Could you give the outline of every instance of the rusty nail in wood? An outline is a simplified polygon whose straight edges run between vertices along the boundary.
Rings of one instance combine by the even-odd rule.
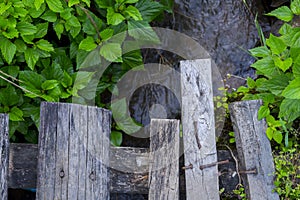
[[[257,174],[257,170],[255,169],[251,170],[239,171],[240,174]]]
[[[144,175],[146,176],[142,176],[138,178],[131,180],[132,183],[134,183],[144,180],[148,179],[148,175]]]
[[[189,169],[193,169],[193,165],[191,164],[189,166],[185,166],[181,168],[184,170]]]
[[[214,167],[212,166],[219,165],[229,163],[229,162],[228,158],[227,160],[225,160],[217,162],[212,163],[210,164],[202,165],[199,167],[202,171],[204,168]]]
[[[64,178],[65,174],[63,170],[62,169],[59,173],[60,178]]]

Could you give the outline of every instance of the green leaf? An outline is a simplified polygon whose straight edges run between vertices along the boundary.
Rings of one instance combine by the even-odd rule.
[[[300,100],[298,99],[285,99],[281,102],[280,106],[280,110],[279,115],[280,118],[284,117],[288,122],[291,122],[300,117]]]
[[[90,0],[82,0],[82,2],[86,3],[87,6],[90,7]]]
[[[9,117],[11,121],[21,121],[25,120],[23,118],[23,114],[22,110],[21,110],[17,107],[16,106],[12,108],[9,113]]]
[[[277,18],[286,22],[288,22],[292,20],[293,18],[293,14],[291,10],[286,6],[282,6],[278,8],[267,14],[265,15],[272,16],[277,17]]]
[[[45,78],[41,75],[35,72],[27,70],[23,70],[25,71],[20,71],[19,76],[19,78],[22,82],[19,84],[23,87],[33,92],[38,92],[42,89],[41,86],[42,84],[45,80]]]
[[[19,22],[16,27],[20,33],[20,34],[25,35],[32,35],[36,33],[37,31],[37,27],[31,24],[32,23],[24,22]]]
[[[12,3],[13,2],[8,2],[7,4],[5,3],[0,3],[0,15],[1,15],[5,12],[11,7]]]
[[[15,88],[9,85],[8,86],[8,87],[0,89],[0,101],[2,105],[10,107],[11,106],[16,105],[19,101],[19,95],[16,93]]]
[[[43,14],[46,9],[46,4],[42,4],[38,10],[34,7],[31,7],[28,11],[29,15],[33,18],[37,18],[41,16]]]
[[[91,51],[94,50],[97,46],[97,45],[94,40],[93,37],[89,36],[86,37],[88,38],[86,38],[80,42],[79,46],[79,50],[80,49],[87,51]]]
[[[289,83],[289,84],[285,89],[282,94],[285,97],[291,99],[300,99],[300,78],[297,78],[295,79]]]
[[[270,115],[270,110],[268,106],[264,105],[260,107],[258,113],[258,120],[260,120],[264,118],[269,115]]]
[[[256,69],[260,72],[265,76],[269,78],[271,78],[276,72],[276,68],[274,62],[274,60],[270,57],[266,57],[257,61],[253,64],[251,66]]]
[[[54,12],[58,12],[58,13],[63,11],[64,9],[62,4],[60,0],[46,0],[46,2],[48,6],[50,9],[51,10]]]
[[[8,64],[11,64],[12,61],[16,52],[16,45],[14,44],[9,40],[3,37],[0,37],[0,47],[2,55]]]
[[[96,4],[101,8],[106,8],[113,7],[115,3],[114,0],[95,0]]]
[[[123,62],[122,64],[122,68],[126,70],[135,69],[141,69],[142,66],[143,68],[143,59],[140,50],[134,50],[136,51],[131,51],[127,53],[123,54],[122,58]]]
[[[46,80],[41,86],[43,90],[50,90],[58,86],[59,84],[60,83],[56,80]]]
[[[140,12],[144,21],[150,22],[152,21],[163,12],[166,8],[166,7],[159,3],[160,2],[145,0],[140,0],[135,6]],[[168,10],[166,11],[170,11],[172,10]]]
[[[48,29],[48,22],[44,23],[39,23],[37,26],[37,32],[35,34],[35,38],[41,38],[45,37],[46,33],[47,35]]]
[[[281,132],[279,131],[274,131],[273,135],[273,139],[279,144],[281,144],[282,140],[283,140],[283,136]]]
[[[296,15],[300,15],[300,0],[295,0],[291,1],[291,11]]]
[[[71,18],[72,17],[72,13],[70,12],[72,12],[72,8],[65,8],[67,9],[63,9],[65,10],[61,12],[60,15],[64,20],[67,20]]]
[[[109,39],[113,36],[114,31],[111,29],[106,29],[102,31],[101,30],[100,34],[102,41],[105,41]]]
[[[121,45],[117,43],[106,43],[102,45],[100,51],[100,55],[104,57],[107,60],[111,62],[118,62],[122,61],[120,59],[122,55],[122,52]]]
[[[272,52],[273,53],[278,55],[282,53],[287,47],[283,40],[281,38],[277,37],[272,34],[270,34],[270,36],[266,41],[266,43],[270,48]]]
[[[50,52],[54,51],[53,45],[46,40],[42,39],[38,41],[37,40],[36,44],[38,48],[45,51]]]
[[[86,87],[91,80],[94,74],[94,72],[86,72],[80,71],[76,73],[76,78],[74,80],[73,93],[76,97],[78,90],[80,90]]]
[[[250,52],[252,56],[257,57],[265,57],[270,55],[271,53],[269,49],[265,46],[260,46],[262,47],[257,47],[249,50],[249,52]]]
[[[107,14],[106,16],[107,20],[107,24],[110,25],[117,25],[121,23],[121,22],[125,20],[124,16],[123,15],[119,13],[115,13],[115,12],[113,8],[108,8],[107,10]]]
[[[122,142],[122,133],[118,131],[112,131],[110,135],[110,141],[113,146],[120,146]]]
[[[50,10],[47,10],[41,17],[41,19],[43,19],[49,22],[54,22],[57,20],[57,16],[56,13]]]
[[[288,76],[284,75],[273,76],[270,80],[264,82],[263,87],[267,88],[271,93],[275,95],[280,96],[283,91],[287,86],[290,83],[288,83],[290,80]]]
[[[247,84],[250,89],[252,89],[256,87],[256,83],[252,78],[248,77],[247,80]]]
[[[61,34],[64,32],[64,28],[63,24],[59,23],[55,23],[54,26],[54,30],[56,34],[59,39],[61,38]]]
[[[16,38],[20,35],[19,34],[18,30],[14,27],[9,27],[4,31],[2,33],[6,38],[11,39]]]
[[[116,122],[119,128],[123,131],[128,134],[131,134],[136,132],[140,130],[141,128],[141,126],[135,122],[132,118],[129,117],[124,119],[120,121],[118,121]]]
[[[170,13],[174,12],[173,11],[174,4],[174,0],[160,0],[160,3],[165,6],[165,10]]]
[[[71,76],[65,71],[64,72],[64,76],[61,82],[61,83],[63,86],[63,87],[67,88],[71,86],[72,86],[73,81]]]
[[[140,0],[125,0],[124,3],[131,4],[136,3]],[[122,1],[123,1],[124,0],[122,0]]]
[[[98,71],[100,74],[100,70],[104,70],[106,69],[102,69],[100,64],[101,62],[101,58],[99,52],[100,51],[96,49],[88,53],[87,57],[86,55],[80,67],[80,69],[87,68],[91,67],[98,66],[97,72]]]
[[[78,0],[69,0],[68,2],[68,6],[71,7],[76,4],[79,4],[81,2]]]
[[[141,14],[138,9],[133,6],[130,5],[125,9],[124,14],[126,14],[131,17],[135,20],[143,20],[142,16],[141,15]]]
[[[40,9],[41,6],[44,2],[44,0],[35,0],[34,3],[36,10]]]
[[[289,69],[292,65],[293,61],[291,57],[290,57],[283,61],[278,57],[277,56],[273,58],[274,60],[275,66],[277,66],[279,68],[284,72]]]
[[[33,70],[35,65],[39,58],[39,53],[35,50],[31,48],[27,48],[24,53],[25,55],[25,59],[28,66],[31,70]]]
[[[157,43],[160,41],[158,37],[151,27],[148,22],[144,21],[128,21],[128,31],[129,35],[135,38],[136,40],[149,41],[152,43]]]

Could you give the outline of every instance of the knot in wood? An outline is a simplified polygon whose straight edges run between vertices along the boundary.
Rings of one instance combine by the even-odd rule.
[[[183,170],[192,169],[193,169],[193,165],[191,163],[190,165],[182,167]]]
[[[63,170],[62,169],[59,173],[60,178],[64,178],[65,174]]]
[[[95,176],[94,172],[90,172],[92,173],[89,175],[89,177],[93,182],[95,180]]]

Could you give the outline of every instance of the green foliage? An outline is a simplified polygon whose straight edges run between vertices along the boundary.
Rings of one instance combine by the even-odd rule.
[[[245,200],[247,200],[244,186],[241,184],[238,185],[236,190],[233,190],[233,193],[237,195],[238,195],[238,199]]]
[[[248,78],[247,83],[248,87],[243,86],[238,88],[237,92],[243,95],[243,100],[262,99],[263,101],[263,106],[259,109],[258,116],[259,119],[266,118],[268,125],[267,134],[268,138],[280,144],[284,141],[286,147],[289,143],[288,138],[288,131],[292,126],[296,119],[300,118],[300,61],[300,27],[293,27],[293,20],[294,16],[299,14],[300,1],[292,1],[290,8],[286,6],[282,6],[266,15],[277,17],[285,22],[279,30],[279,37],[272,34],[266,40],[262,35],[263,45],[249,50],[250,54],[257,59],[255,63],[251,65],[256,71],[258,78],[255,80]]]
[[[294,147],[289,149],[285,148],[277,154],[274,155],[275,171],[276,178],[274,182],[276,187],[275,190],[280,196],[281,199],[289,200],[296,199],[300,196],[300,168],[299,155],[300,157],[299,151],[299,147],[300,146],[296,145]]]
[[[159,2],[152,0],[71,0],[67,1],[61,0],[8,0],[0,3],[0,71],[1,75],[0,84],[0,112],[10,113],[10,137],[12,141],[25,140],[29,142],[37,142],[37,131],[39,127],[39,107],[41,101],[70,102],[74,101],[87,105],[92,99],[96,99],[96,105],[109,108],[105,100],[101,98],[112,92],[115,84],[121,77],[127,71],[138,66],[142,66],[142,58],[139,50],[124,52],[124,41],[127,35],[125,31],[129,31],[129,35],[136,40],[144,39],[152,41],[158,39],[149,24],[149,23],[162,15],[164,10],[171,12],[172,0],[166,0]],[[117,130],[112,133],[112,143],[119,146],[122,141],[122,132],[131,132],[135,130],[137,125],[132,128],[129,119],[122,118],[120,123],[113,128]],[[94,77],[98,76],[100,72],[104,74],[99,82],[95,82]],[[111,63],[106,71],[102,68],[102,63]],[[116,117],[124,117],[117,109]],[[137,27],[146,29],[137,31]],[[98,69],[90,70],[96,67]],[[18,136],[22,135],[23,139]]]

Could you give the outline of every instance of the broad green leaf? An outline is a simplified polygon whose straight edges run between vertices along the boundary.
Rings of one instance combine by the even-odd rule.
[[[77,96],[78,90],[80,90],[84,88],[88,85],[92,78],[94,74],[94,72],[86,72],[80,71],[76,73],[76,76],[74,80],[73,91],[73,95]]]
[[[287,47],[283,40],[281,38],[277,37],[272,34],[270,34],[270,36],[266,41],[266,43],[270,48],[272,52],[273,53],[278,55],[282,53]]]
[[[174,4],[174,0],[160,0],[160,3],[165,6],[165,10],[170,13],[174,12],[173,11]]]
[[[294,14],[299,15],[300,15],[300,0],[292,0],[291,3],[291,10]]]
[[[256,99],[262,99],[265,105],[270,104],[275,102],[275,95],[270,93],[258,93],[260,94],[256,94],[258,98]]]
[[[140,0],[125,0],[125,3],[130,4],[136,3]]]
[[[135,38],[136,40],[149,41],[152,43],[157,43],[160,41],[158,37],[151,27],[150,26],[148,22],[144,21],[128,21],[128,31],[129,35]]]
[[[16,38],[20,35],[19,34],[18,30],[14,27],[9,27],[4,31],[2,33],[6,38],[11,39]]]
[[[28,66],[31,70],[33,70],[35,65],[39,58],[39,53],[35,50],[31,48],[27,48],[24,53],[25,55],[25,59]]]
[[[275,95],[280,96],[283,91],[288,85],[290,80],[288,76],[284,75],[273,76],[270,80],[264,82],[264,87],[268,89],[271,93]]]
[[[100,66],[101,61],[101,57],[99,53],[99,51],[100,50],[96,49],[92,51],[88,53],[88,54],[84,59],[80,67],[80,69],[86,68],[93,67],[97,66],[98,67],[97,72],[100,72],[101,68],[101,64]],[[104,68],[103,70],[105,70]]]
[[[296,78],[300,78],[300,64],[294,64],[293,67],[293,74],[295,77]]]
[[[28,11],[29,15],[33,18],[38,18],[43,14],[46,9],[46,5],[44,2],[40,7],[39,9],[34,8],[36,7],[31,7]]]
[[[125,20],[124,16],[122,14],[118,13],[115,12],[113,8],[108,8],[107,10],[107,14],[106,16],[107,20],[107,24],[110,25],[117,25],[121,23],[121,22]]]
[[[23,114],[22,110],[21,110],[17,107],[16,106],[12,108],[9,113],[9,117],[11,121],[21,121],[25,120],[23,118]]]
[[[24,105],[23,103],[23,108],[22,108],[24,116],[25,117],[30,117],[35,124],[38,129],[40,126],[40,108],[39,106],[35,106],[31,104],[26,104]]]
[[[41,86],[42,89],[45,90],[49,90],[53,89],[59,85],[59,82],[56,80],[46,80]]]
[[[32,35],[36,33],[37,31],[37,27],[31,24],[32,23],[24,22],[19,22],[16,27],[20,33],[20,34],[25,35]]]
[[[82,2],[86,3],[87,6],[90,7],[90,0],[82,0]]]
[[[72,17],[72,13],[70,12],[72,12],[72,8],[65,8],[67,9],[63,9],[65,10],[61,12],[60,15],[64,20],[67,20],[71,18]]]
[[[250,52],[252,56],[257,57],[265,57],[270,55],[271,53],[269,49],[265,46],[260,46],[262,47],[257,47],[249,50],[249,52]]]
[[[80,68],[82,64],[85,60],[89,54],[91,52],[89,52],[82,50],[78,50],[76,56],[76,69],[79,69]]]
[[[281,35],[285,35],[291,32],[292,30],[292,26],[286,23],[284,23],[279,30],[279,32]]]
[[[155,1],[141,0],[135,6],[140,12],[144,21],[150,22],[152,21],[163,12],[166,8],[166,7],[161,4],[160,3]],[[170,11],[172,10],[167,10]]]
[[[1,4],[0,2],[0,15],[1,15],[5,12],[11,7],[12,3],[13,2],[8,2],[7,4],[2,2]]]
[[[300,100],[298,99],[285,99],[281,102],[280,106],[280,110],[279,115],[280,118],[284,117],[288,122],[291,122],[300,117]]]
[[[110,137],[110,141],[113,146],[120,146],[122,142],[122,133],[118,131],[111,131]]]
[[[86,51],[90,51],[94,50],[97,46],[97,45],[94,40],[93,37],[89,36],[88,37],[81,41],[79,45],[79,49],[85,50]]]
[[[2,55],[8,64],[11,64],[12,61],[16,52],[16,45],[11,42],[11,41],[6,38],[2,37],[0,37],[0,47]]]
[[[14,10],[16,15],[22,17],[26,17],[27,13],[28,15],[28,10],[27,10],[24,8],[19,7],[15,7]]]
[[[293,18],[293,14],[291,10],[286,6],[282,6],[278,8],[267,14],[265,15],[272,16],[277,17],[277,18],[282,20],[286,22],[288,22],[292,20]]]
[[[290,58],[290,57],[283,61],[278,57],[276,56],[277,57],[273,57],[275,65],[276,66],[279,68],[284,72],[287,70],[291,67],[293,62],[292,58]]]
[[[10,107],[11,106],[16,105],[19,101],[19,96],[16,91],[14,87],[9,85],[5,88],[0,89],[0,101],[2,105]]]
[[[41,75],[47,79],[48,80],[62,80],[64,76],[64,75],[63,71],[61,67],[57,62],[53,62],[52,65],[45,63],[44,68],[41,73]]]
[[[49,52],[54,51],[53,45],[46,40],[42,39],[38,41],[37,40],[36,44],[39,49]]]
[[[58,13],[63,11],[64,9],[62,4],[60,0],[46,0],[46,2],[47,4],[50,9],[51,10],[55,12],[59,12]]]
[[[72,78],[65,70],[64,72],[64,76],[61,82],[61,83],[63,86],[63,87],[67,88],[71,86],[72,86],[73,82]]]
[[[279,144],[281,144],[282,140],[283,140],[283,136],[281,132],[279,131],[274,131],[273,135],[273,139]]]
[[[274,130],[272,128],[268,127],[266,131],[266,134],[269,140],[272,140],[273,138]]]
[[[126,70],[135,69],[139,69],[143,68],[143,59],[140,50],[136,50],[134,51],[133,51],[123,54],[122,58],[123,62],[122,64],[122,68]]]
[[[276,72],[276,66],[275,68],[274,60],[270,57],[266,57],[257,61],[253,64],[251,66],[259,71],[265,76],[269,78],[271,78]]]
[[[140,130],[141,128],[141,126],[134,121],[131,117],[129,117],[124,119],[120,121],[118,121],[116,122],[118,127],[123,131],[128,134],[132,134]]]
[[[95,0],[96,4],[101,8],[106,8],[113,7],[115,3],[115,1],[113,0]]]
[[[127,118],[127,108],[126,99],[124,98],[121,99],[116,101],[111,104],[112,113],[115,120],[119,121],[124,119]]]
[[[48,29],[48,25],[49,23],[47,22],[45,23],[39,23],[37,26],[37,32],[35,34],[35,38],[41,38],[45,37],[46,33],[47,35]]]
[[[107,60],[111,62],[119,62],[123,60],[120,60],[122,53],[121,45],[117,43],[106,43],[102,45],[100,51],[100,55],[104,57]]]
[[[35,0],[34,3],[36,10],[40,9],[41,6],[44,2],[44,0]]]
[[[289,83],[289,84],[285,89],[282,94],[285,97],[291,99],[300,99],[300,78],[297,78],[295,79]]]
[[[133,6],[129,5],[124,11],[124,14],[126,14],[131,17],[135,20],[143,20],[141,14],[137,8]]]
[[[64,28],[63,24],[59,23],[54,23],[54,30],[56,34],[59,39],[61,38],[61,34],[64,32]]]
[[[29,90],[34,92],[38,92],[42,89],[41,86],[42,84],[45,80],[45,78],[39,74],[35,72],[27,70],[23,70],[25,71],[20,71],[19,75],[19,79],[23,82],[20,83],[22,87],[24,87]]]
[[[97,34],[97,30],[99,30],[103,25],[103,24],[102,20],[91,12],[89,11],[87,11],[91,18],[92,18],[94,22],[93,24],[89,18],[86,18],[84,22],[82,24],[83,29],[82,30],[86,33],[92,36],[93,35]]]
[[[81,25],[79,21],[75,16],[71,16],[67,21],[66,24],[67,24],[73,27],[81,27]]]
[[[256,87],[256,83],[252,78],[248,77],[247,80],[247,84],[250,89],[255,88]]]
[[[269,115],[270,115],[270,110],[268,106],[264,105],[260,107],[258,113],[258,120],[260,120],[264,118]]]
[[[57,20],[57,16],[56,13],[50,10],[47,10],[41,17],[41,19],[43,19],[49,22],[54,22]]]
[[[100,32],[101,40],[104,41],[108,40],[109,39],[113,36],[114,31],[113,30],[108,28],[109,29],[106,29]]]
[[[68,6],[71,7],[76,4],[79,4],[81,2],[78,0],[69,0],[68,2]]]
[[[61,91],[60,87],[55,87],[51,89],[50,88],[47,92],[47,96],[49,97],[53,97],[51,98],[56,102],[58,102],[60,98],[61,92]]]
[[[73,38],[74,38],[80,33],[81,29],[81,27],[71,27],[70,33]]]

